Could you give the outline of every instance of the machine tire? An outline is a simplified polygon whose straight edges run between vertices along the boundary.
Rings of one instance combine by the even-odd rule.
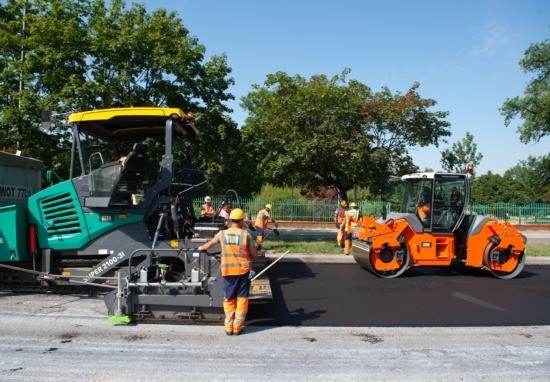
[[[494,276],[500,279],[511,279],[515,277],[521,273],[524,267],[525,263],[525,255],[523,251],[519,256],[510,256],[506,263],[513,261],[517,262],[511,271],[503,271],[496,268],[490,260],[490,254],[492,250],[496,245],[493,243],[489,243],[486,247],[484,251],[483,258],[483,264],[484,268],[490,272]]]
[[[377,269],[375,266],[379,259],[370,249],[363,248],[362,246],[352,246],[352,253],[356,262],[364,268],[377,276],[384,278],[395,278],[401,276],[410,266],[410,257],[408,249],[405,244],[402,244],[402,248],[404,252],[402,261],[398,268],[386,271]]]

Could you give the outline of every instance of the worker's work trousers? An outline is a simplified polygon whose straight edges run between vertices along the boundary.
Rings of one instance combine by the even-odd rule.
[[[339,226],[337,234],[337,245],[339,246],[343,245],[345,241],[344,226],[344,219],[342,218],[340,219],[339,217],[338,222]]]
[[[263,228],[257,227],[256,228],[256,242],[259,248],[261,248],[262,244],[263,244],[264,230]]]
[[[344,253],[345,255],[349,255],[351,252],[352,234],[346,232],[345,234]]]
[[[248,309],[248,300],[251,282],[248,273],[243,275],[233,276],[226,276],[223,278],[224,282],[224,301],[225,323],[225,329],[227,333],[238,334],[242,331]]]

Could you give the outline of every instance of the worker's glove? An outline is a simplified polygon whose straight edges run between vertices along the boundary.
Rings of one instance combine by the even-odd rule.
[[[340,229],[340,224],[339,223],[335,223],[336,228],[339,229]]]
[[[275,221],[273,221],[275,229],[276,228],[278,228],[278,223]]]
[[[248,278],[251,280],[256,274],[257,273],[253,270],[252,269],[249,273]]]

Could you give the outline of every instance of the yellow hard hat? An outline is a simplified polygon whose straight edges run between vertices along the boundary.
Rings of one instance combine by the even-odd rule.
[[[342,207],[346,207],[347,206],[347,202],[344,200],[342,200],[340,204]]]
[[[244,218],[244,213],[242,209],[236,208],[237,209],[233,209],[230,214],[230,220],[243,220]]]
[[[357,207],[357,204],[355,202],[351,202],[353,203],[350,203],[350,207]]]
[[[266,204],[266,206],[265,207],[270,210],[272,209],[272,205],[270,204]]]

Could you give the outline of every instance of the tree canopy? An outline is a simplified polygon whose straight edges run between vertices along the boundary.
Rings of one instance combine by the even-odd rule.
[[[416,170],[408,150],[416,146],[438,145],[439,138],[450,135],[448,122],[444,120],[448,113],[428,110],[437,103],[430,99],[422,99],[417,92],[418,84],[414,84],[406,94],[393,94],[386,88],[374,94],[369,87],[355,80],[346,80],[349,70],[344,70],[340,75],[329,78],[324,75],[315,75],[308,79],[298,75],[290,76],[283,72],[268,75],[263,87],[255,84],[252,92],[242,98],[242,106],[250,112],[243,129],[243,138],[247,147],[247,152],[251,154],[263,179],[275,185],[288,185],[292,182],[308,189],[335,187],[345,199],[347,191],[356,186],[366,187],[375,195],[380,194],[389,174],[402,174]]]
[[[444,150],[442,153],[441,163],[444,170],[450,172],[464,173],[468,171],[468,166],[472,165],[474,169],[480,164],[484,154],[477,152],[477,144],[473,142],[474,137],[470,132],[466,132],[465,137],[460,141],[453,143],[452,147]]]
[[[550,135],[550,39],[536,44],[532,44],[524,53],[524,58],[520,61],[520,65],[525,72],[533,73],[535,76],[529,83],[525,89],[523,97],[516,96],[510,99],[506,99],[500,111],[505,118],[506,127],[518,116],[523,122],[517,129],[520,134],[520,138],[523,143],[528,143],[532,141],[537,142],[544,137]]]
[[[197,116],[196,123],[200,133],[194,152],[200,158],[204,169],[211,172],[213,183],[221,182],[232,172],[226,164],[240,161],[236,151],[226,149],[240,142],[240,134],[235,123],[227,116],[230,111],[224,102],[234,97],[227,91],[234,82],[225,55],[214,55],[206,59],[206,49],[184,26],[177,14],[161,8],[148,13],[143,4],[133,3],[127,7],[125,0],[112,0],[107,3],[103,0],[36,0],[32,2],[20,0],[8,0],[6,5],[0,5],[0,140],[4,150],[22,149],[26,155],[41,158],[49,167],[54,163],[67,163],[67,131],[62,127],[48,135],[38,129],[40,110],[52,110],[63,113],[111,107],[152,106],[178,107]],[[36,144],[41,141],[51,142],[49,151]],[[186,153],[183,148],[175,148],[175,156],[180,157]]]
[[[511,180],[516,181],[521,184],[521,188],[527,188],[527,195],[525,195],[525,199],[529,202],[541,202],[550,203],[550,155],[538,157],[529,156],[527,160],[522,161],[517,165],[505,172],[504,177]]]

